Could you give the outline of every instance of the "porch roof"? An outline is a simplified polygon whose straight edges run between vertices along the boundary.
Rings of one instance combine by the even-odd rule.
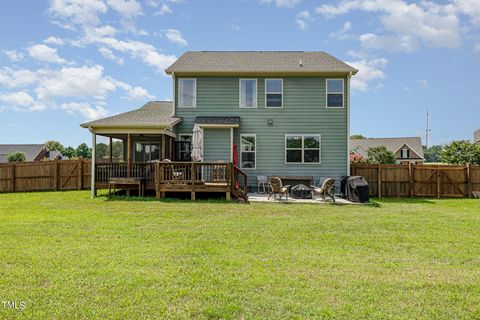
[[[240,117],[236,116],[197,116],[195,119],[195,124],[197,124],[204,127],[209,126],[213,126],[234,127],[239,127],[240,121]]]
[[[154,102],[149,102],[140,108],[135,110],[92,121],[81,124],[80,126],[84,128],[126,128],[170,128],[178,123],[183,119],[180,117],[174,117],[173,105],[172,101],[152,101]]]

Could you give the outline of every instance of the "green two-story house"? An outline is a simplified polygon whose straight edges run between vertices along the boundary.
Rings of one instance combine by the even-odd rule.
[[[196,124],[203,133],[201,162],[238,162],[238,167],[248,174],[250,187],[257,186],[257,176],[294,176],[331,177],[338,178],[349,173],[349,151],[350,79],[358,70],[324,52],[245,51],[223,52],[204,51],[185,53],[165,71],[173,80],[173,102],[153,102],[135,111],[87,123],[82,125],[96,133],[126,139],[122,134],[130,133],[125,157],[137,162],[168,158],[177,161],[190,161],[192,133]],[[145,112],[155,110],[158,114],[150,116]],[[111,135],[111,128],[115,128],[118,136]],[[143,117],[131,115],[143,111]],[[155,134],[162,135],[162,139],[154,138]],[[136,128],[130,125],[137,121]],[[149,135],[155,143],[148,140]],[[132,119],[126,120],[129,115]]]

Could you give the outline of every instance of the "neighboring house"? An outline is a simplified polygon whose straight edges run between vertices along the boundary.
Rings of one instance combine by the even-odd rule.
[[[49,151],[48,156],[50,161],[51,160],[56,160],[54,159],[63,160],[68,160],[69,158],[65,156],[63,156],[61,152],[56,150],[54,151]]]
[[[0,144],[0,163],[8,162],[8,155],[15,152],[20,152],[24,153],[26,157],[26,161],[41,161],[44,157],[48,157],[49,151],[45,144]]]
[[[385,146],[387,149],[395,154],[397,158],[397,163],[402,164],[410,164],[408,163],[420,164],[424,163],[423,147],[420,137],[405,137],[403,138],[378,138],[356,139],[350,139],[350,145],[351,151],[361,156],[366,159],[368,158],[368,149],[374,147]]]
[[[234,158],[232,145],[237,145],[239,167],[248,173],[250,186],[257,185],[256,175],[312,176],[316,179],[327,176],[338,178],[349,173],[349,149],[350,77],[359,71],[325,52],[272,52],[253,51],[249,52],[186,52],[165,71],[173,80],[173,101],[150,102],[139,109],[80,125],[93,133],[93,144],[97,134],[125,141],[125,160],[139,162],[159,159],[188,160],[194,125],[198,125],[203,130],[203,162],[232,162]]]
[[[480,144],[480,128],[478,131],[477,129],[474,133],[474,142],[478,144]]]

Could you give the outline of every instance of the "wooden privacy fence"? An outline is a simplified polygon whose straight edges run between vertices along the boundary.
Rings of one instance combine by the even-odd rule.
[[[351,166],[351,175],[358,176],[362,176],[368,181],[370,196],[380,197],[471,197],[473,191],[480,191],[480,166],[466,165],[379,165],[356,164]]]
[[[62,160],[15,163],[6,163],[0,164],[0,192],[46,191],[57,190],[78,190],[90,188],[91,166],[90,160],[85,160],[81,159],[75,160]]]

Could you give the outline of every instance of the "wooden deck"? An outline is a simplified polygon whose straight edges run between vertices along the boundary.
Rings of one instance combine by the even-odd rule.
[[[247,200],[247,175],[240,169],[232,163],[190,162],[171,162],[123,163],[104,162],[96,164],[95,179],[95,185],[96,189],[109,189],[109,184],[111,179],[120,178],[143,178],[145,190],[151,190],[155,191],[157,198],[163,197],[166,192],[190,192],[192,200],[195,200],[197,192],[217,192],[225,193],[226,199],[231,199],[232,196],[239,199]]]

